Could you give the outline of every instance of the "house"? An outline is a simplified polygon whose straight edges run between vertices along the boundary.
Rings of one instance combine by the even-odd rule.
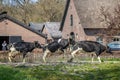
[[[52,41],[52,40],[56,40],[62,37],[62,35],[61,31],[59,31],[60,26],[60,22],[52,22],[38,23],[32,23],[32,21],[29,25],[30,27],[38,31],[44,33],[42,34],[46,34],[47,38],[47,41],[48,43]]]
[[[12,43],[17,41],[21,41],[21,40],[29,42],[37,41],[41,43],[42,44],[44,44],[46,40],[47,37],[43,34],[38,32],[38,31],[35,30],[26,25],[14,18],[10,16],[6,13],[1,13],[0,16],[0,43],[1,45],[4,40],[8,42],[6,43]],[[0,45],[0,49],[1,51],[1,47]]]
[[[118,0],[66,0],[66,4],[63,16],[60,27],[60,31],[62,32],[62,37],[64,38],[69,37],[71,32],[74,32],[75,37],[76,35],[75,39],[79,41],[82,40],[89,40],[100,41],[102,43],[106,41],[106,38],[99,37],[98,34],[99,34],[105,29],[107,28],[105,26],[104,28],[103,22],[100,22],[100,18],[99,17],[101,13],[100,12],[101,7],[105,7],[107,9],[112,12],[114,8],[118,2]]]

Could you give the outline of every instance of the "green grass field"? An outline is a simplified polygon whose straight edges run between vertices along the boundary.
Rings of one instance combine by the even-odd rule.
[[[40,65],[36,67],[21,66],[13,67],[15,66],[5,65],[0,65],[0,80],[120,80],[120,63],[115,63],[109,62],[111,63],[106,63],[102,62],[104,63],[82,63],[75,65],[77,64],[67,64],[61,63],[54,65],[56,64],[52,65]]]

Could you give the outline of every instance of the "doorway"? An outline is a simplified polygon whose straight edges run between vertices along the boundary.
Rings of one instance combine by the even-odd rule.
[[[2,50],[2,44],[5,40],[8,45],[9,43],[9,36],[0,36],[0,50]]]
[[[22,41],[22,37],[20,36],[0,36],[0,50],[2,50],[2,45],[3,41],[6,41],[7,44],[11,43],[18,42]]]

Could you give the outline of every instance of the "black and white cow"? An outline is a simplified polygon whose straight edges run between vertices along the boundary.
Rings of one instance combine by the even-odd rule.
[[[33,51],[33,49],[37,48],[41,48],[41,46],[38,42],[34,41],[36,42],[31,43],[33,42],[17,42],[10,45],[12,46],[9,46],[9,51],[10,51],[8,55],[9,55],[8,58],[10,62],[12,62],[11,58],[16,56],[16,54],[21,53],[22,53],[23,57],[23,62],[25,62],[25,58],[27,54],[28,53]]]
[[[57,51],[57,50],[61,50],[64,54],[65,53],[65,49],[68,48],[69,44],[70,44],[68,39],[59,39],[58,41],[54,41],[50,43],[46,46],[45,45],[43,52],[44,50],[43,61],[46,62],[46,57],[48,54],[49,52],[51,54]]]
[[[103,45],[97,42],[93,41],[79,41],[81,42],[77,42],[73,49],[73,52],[71,54],[72,58],[69,60],[68,61],[68,62],[72,62],[74,57],[77,52],[82,50],[88,52],[95,52],[96,55],[100,63],[101,61],[101,60],[99,56],[99,55],[107,49],[106,46]],[[92,63],[94,58],[94,57],[92,54]]]

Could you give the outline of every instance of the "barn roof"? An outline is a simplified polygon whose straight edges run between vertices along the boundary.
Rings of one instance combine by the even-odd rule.
[[[59,30],[62,31],[64,24],[67,13],[70,2],[70,0],[66,0],[66,3],[63,16],[62,19]]]
[[[8,15],[6,14],[8,13],[2,12],[4,13],[0,13],[0,21],[4,20],[5,19],[11,20],[13,22],[19,25],[24,28],[29,30],[39,35],[44,38],[46,38],[46,35],[41,33],[40,32],[36,30],[31,28],[18,20]]]
[[[30,22],[29,25],[29,27],[36,30],[40,32],[42,32],[44,27],[44,23],[38,23]]]
[[[47,37],[58,38],[60,38],[62,35],[61,31],[59,31],[60,26],[60,22],[46,22],[44,23],[30,23],[29,26],[34,29],[40,32],[40,31],[43,32],[44,28],[46,28],[48,33],[47,32]]]
[[[60,22],[46,22],[45,25],[46,28],[51,36],[51,37],[55,38],[59,38],[63,36],[62,35],[61,31],[59,31],[60,26]]]
[[[101,6],[103,6],[107,9],[109,10],[107,11],[113,11],[113,10],[116,5],[120,0],[73,0],[75,5],[76,10],[82,25],[84,28],[103,28],[104,27],[102,22],[100,22],[100,17],[99,19],[100,14],[100,10]],[[64,13],[61,24],[60,30],[62,30],[62,29],[64,25],[65,20],[69,5],[71,0],[67,0],[65,8]]]

